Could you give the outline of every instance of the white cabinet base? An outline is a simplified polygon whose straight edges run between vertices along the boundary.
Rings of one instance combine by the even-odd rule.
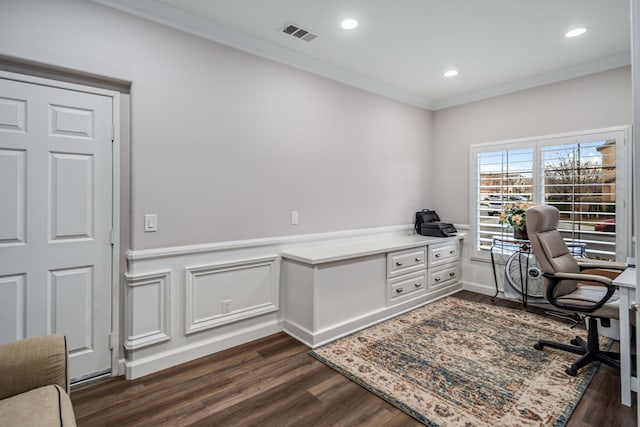
[[[429,294],[423,294],[419,297],[405,301],[399,304],[389,307],[385,307],[360,317],[353,318],[348,321],[338,325],[332,326],[323,330],[312,331],[297,324],[292,319],[287,319],[283,321],[283,331],[304,344],[314,349],[335,340],[351,334],[358,331],[415,309],[439,299],[456,293],[464,289],[461,283],[457,283],[446,288]]]
[[[462,285],[459,279],[459,236],[445,239],[419,236],[407,236],[386,240],[376,240],[364,242],[342,243],[338,245],[324,244],[314,247],[308,246],[299,250],[285,250],[282,254],[281,283],[283,326],[285,332],[307,345],[314,348],[461,290]],[[429,260],[435,264],[433,273],[429,265]]]

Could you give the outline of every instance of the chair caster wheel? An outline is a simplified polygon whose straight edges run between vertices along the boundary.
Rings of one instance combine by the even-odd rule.
[[[575,377],[577,374],[578,370],[572,366],[572,367],[566,369],[565,372],[567,375]]]
[[[572,340],[571,338],[570,343],[575,346],[579,346],[579,343],[577,339],[575,338],[573,339]]]
[[[534,349],[539,350],[543,350],[544,346],[539,343],[534,344]]]

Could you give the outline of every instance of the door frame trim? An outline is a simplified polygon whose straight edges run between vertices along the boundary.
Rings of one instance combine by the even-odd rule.
[[[120,343],[120,288],[119,284],[120,270],[120,149],[121,145],[120,124],[120,92],[78,84],[0,70],[0,78],[15,81],[62,89],[110,97],[112,101],[112,121],[113,129],[111,181],[112,185],[112,204],[111,225],[115,237],[111,250],[111,332],[110,342]],[[120,372],[119,353],[119,344],[111,349],[111,376],[123,375],[125,372]]]

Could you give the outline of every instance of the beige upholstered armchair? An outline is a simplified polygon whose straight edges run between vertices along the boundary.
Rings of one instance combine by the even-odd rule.
[[[0,345],[0,425],[37,427],[38,426],[76,426],[74,414],[69,396],[69,379],[67,367],[67,351],[65,337],[60,335],[49,336],[27,339]]]
[[[611,319],[619,319],[619,306],[616,289],[611,281],[624,269],[623,265],[598,261],[579,263],[570,252],[563,238],[558,230],[559,212],[557,208],[546,205],[530,207],[526,213],[526,221],[527,231],[534,254],[543,274],[545,298],[554,306],[564,311],[586,315],[588,326],[587,342],[578,336],[571,340],[571,345],[541,340],[534,347],[541,351],[545,346],[583,355],[566,370],[567,375],[575,376],[580,368],[594,361],[599,361],[615,368],[619,369],[619,354],[600,350],[598,332],[598,318],[602,324],[607,324]]]

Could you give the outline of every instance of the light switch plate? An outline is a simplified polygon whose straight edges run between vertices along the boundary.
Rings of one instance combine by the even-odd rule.
[[[157,214],[145,214],[144,219],[144,231],[147,232],[156,232],[158,229]]]

